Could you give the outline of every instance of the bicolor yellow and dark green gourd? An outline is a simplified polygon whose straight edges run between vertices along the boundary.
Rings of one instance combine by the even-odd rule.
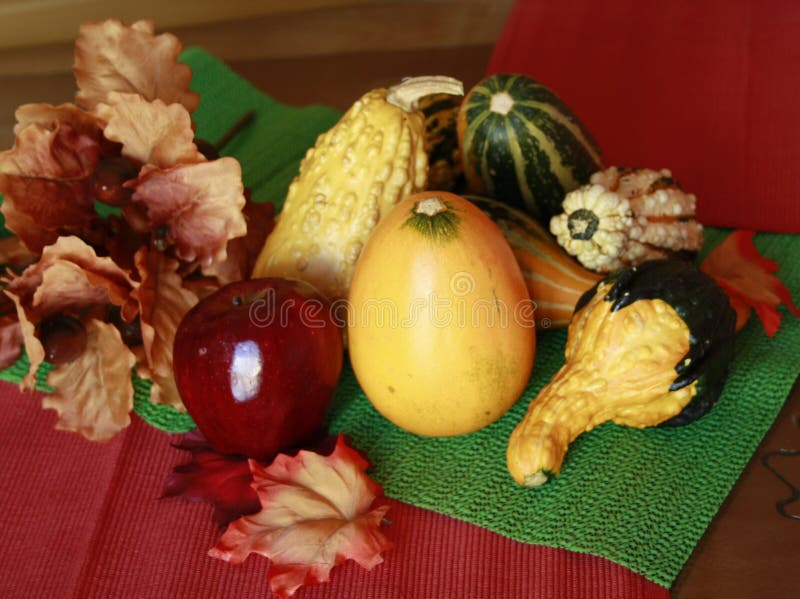
[[[525,416],[511,434],[507,450],[507,466],[515,481],[527,486],[538,486],[560,472],[569,444],[582,433],[608,421],[638,428],[660,425],[672,426],[690,423],[707,412],[720,396],[733,354],[736,315],[726,295],[714,280],[691,263],[678,260],[657,260],[613,273],[601,281],[580,299],[569,327],[564,365],[531,403]]]
[[[592,173],[602,169],[601,153],[592,136],[568,107],[552,90],[524,75],[500,73],[490,76],[478,83],[466,96],[459,112],[458,129],[466,180],[471,191],[503,201],[522,209],[548,227],[550,217],[561,212],[561,203],[568,192],[588,182]]]

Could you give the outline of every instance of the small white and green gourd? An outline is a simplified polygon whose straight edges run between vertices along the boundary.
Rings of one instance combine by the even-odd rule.
[[[598,272],[605,273],[651,260],[675,257],[694,258],[703,245],[703,226],[696,218],[696,196],[686,192],[667,169],[657,169],[612,167],[591,175],[589,184],[569,193],[564,200],[562,213],[552,218],[550,228],[560,245],[586,268]]]

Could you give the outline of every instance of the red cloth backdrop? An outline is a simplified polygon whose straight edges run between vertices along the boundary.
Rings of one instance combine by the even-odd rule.
[[[800,2],[793,0],[612,0],[603,3],[580,0],[518,0],[498,41],[488,72],[522,72],[540,81],[560,95],[596,137],[608,165],[668,167],[687,190],[698,195],[698,218],[707,225],[800,233],[800,103]]]

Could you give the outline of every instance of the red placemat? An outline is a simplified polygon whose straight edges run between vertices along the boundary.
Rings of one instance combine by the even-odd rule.
[[[4,542],[0,546],[0,595],[5,599],[37,597],[268,597],[267,560],[254,556],[238,567],[205,556],[218,534],[210,520],[211,506],[174,499],[158,500],[166,474],[187,456],[169,446],[171,437],[134,417],[132,425],[108,444],[90,443],[76,435],[53,430],[55,413],[40,408],[40,395],[21,394],[13,384],[0,382],[0,455],[2,508],[0,519]],[[379,567],[367,572],[350,562],[333,571],[331,583],[299,590],[298,598],[477,598],[500,597],[505,599],[539,597],[576,598],[668,597],[668,591],[605,559],[563,550],[518,543],[481,528],[389,499],[391,524],[386,533],[396,544]]]
[[[683,0],[668,2],[629,0],[590,2],[583,0],[518,0],[498,41],[488,72],[522,72],[554,89],[576,113],[598,140],[607,164],[672,169],[673,175],[698,197],[698,215],[704,225],[800,233],[800,179],[795,175],[800,161],[800,113],[797,108],[800,91],[800,3],[792,0]]]

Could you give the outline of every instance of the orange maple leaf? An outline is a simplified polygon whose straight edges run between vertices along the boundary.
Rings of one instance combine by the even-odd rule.
[[[251,459],[250,464],[254,479],[253,486],[261,500],[261,509],[258,513],[238,519],[229,526],[209,555],[233,563],[241,563],[252,553],[257,553],[272,560],[268,575],[271,591],[281,598],[289,597],[303,585],[328,581],[331,569],[350,558],[368,570],[382,562],[381,553],[394,545],[380,531],[380,524],[389,506],[381,506],[370,510],[375,499],[382,494],[382,488],[365,474],[368,464],[356,451],[348,447],[340,434],[333,452],[329,457],[302,450],[295,456],[280,455],[266,468]]]
[[[134,259],[141,281],[132,295],[138,301],[143,343],[147,364],[151,372],[159,376],[172,376],[172,368],[173,344],[176,330],[185,313],[198,302],[197,295],[183,287],[181,277],[177,272],[180,263],[157,251],[150,251],[144,246],[136,254]]]
[[[718,246],[710,252],[700,266],[701,270],[713,277],[727,294],[737,314],[737,331],[741,329],[749,318],[751,308],[756,312],[767,335],[771,337],[779,330],[782,317],[777,308],[782,303],[796,316],[800,316],[800,310],[794,305],[790,292],[774,274],[779,268],[778,264],[760,255],[753,242],[754,231],[735,230]]]
[[[101,156],[101,143],[96,134],[77,112],[64,111],[54,108],[33,107],[21,117],[32,120],[17,133],[14,148],[0,153],[0,193],[5,196],[1,208],[6,220],[6,227],[17,235],[30,250],[38,253],[43,246],[53,242],[58,233],[65,230],[88,230],[96,218],[91,176]],[[72,121],[51,121],[58,115],[76,118]]]
[[[107,440],[129,425],[134,393],[131,378],[131,369],[135,361],[134,353],[123,343],[119,332],[114,325],[90,318],[85,324],[87,339],[86,350],[73,361],[57,366],[48,374],[47,381],[54,389],[53,393],[43,398],[42,407],[56,410],[60,414],[56,429],[77,432],[90,440],[99,441]]]
[[[99,102],[106,102],[110,91],[139,94],[148,100],[159,99],[169,104],[176,102],[183,104],[189,112],[193,112],[199,102],[199,95],[188,90],[192,74],[190,67],[177,61],[182,48],[181,42],[176,36],[167,33],[156,35],[153,21],[138,21],[128,27],[119,20],[111,19],[102,22],[82,24],[75,46],[75,58],[73,70],[79,90],[76,96],[76,102],[92,110]]]
[[[107,103],[101,103],[96,107],[95,112],[99,119],[105,123],[104,134],[107,139],[121,143],[123,155],[142,164],[148,163],[163,168],[171,167],[179,163],[205,162],[205,157],[199,152],[193,141],[194,137],[190,114],[183,105],[176,103],[168,105],[159,99],[149,101],[136,94],[112,92],[108,95]]]
[[[244,189],[241,177],[241,166],[235,158],[225,157],[216,160],[191,164],[181,164],[164,170],[148,164],[143,167],[138,178],[124,184],[134,189],[133,206],[144,206],[149,227],[153,232],[166,225],[169,240],[174,242],[178,257],[189,262],[197,260],[205,267],[217,261],[225,261],[227,254],[226,250],[228,240],[246,235],[247,227],[242,211],[245,204]]]
[[[29,374],[23,379],[22,388],[32,388],[35,382],[35,374],[38,367],[44,360],[45,354],[43,347],[36,335],[36,325],[48,316],[65,311],[80,312],[95,305],[112,304],[120,306],[125,317],[130,321],[135,317],[136,306],[130,292],[137,286],[128,273],[120,268],[109,257],[98,257],[93,249],[78,237],[64,236],[58,238],[57,242],[45,248],[39,261],[29,266],[19,275],[8,279],[5,292],[15,304],[30,365]]]
[[[15,315],[5,314],[0,317],[0,369],[4,369],[14,364],[20,358],[23,342],[23,335],[20,323]]]

